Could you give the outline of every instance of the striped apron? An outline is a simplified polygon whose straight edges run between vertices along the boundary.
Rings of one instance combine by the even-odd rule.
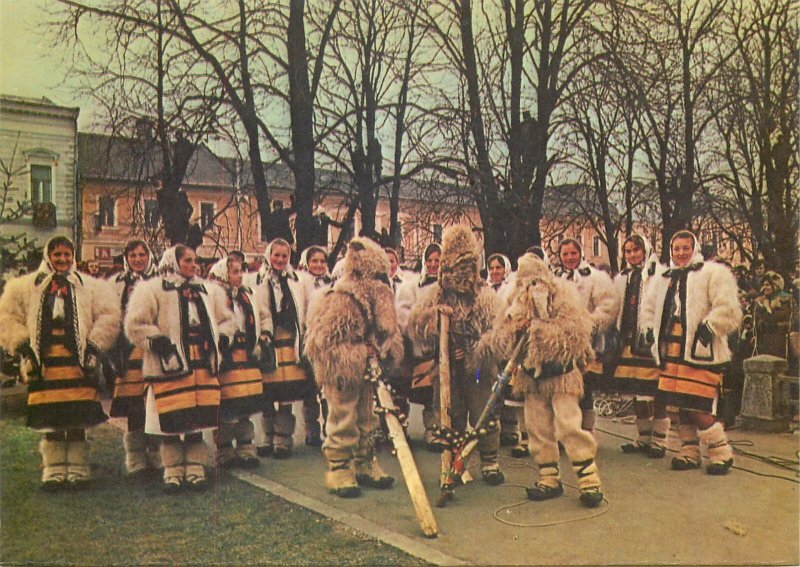
[[[665,343],[666,348],[662,361],[662,367],[658,384],[658,398],[670,406],[674,406],[680,409],[698,411],[715,414],[722,378],[721,368],[717,366],[705,366],[693,365],[683,360],[683,356],[685,332],[681,321],[673,318],[668,327],[668,332]]]
[[[262,400],[263,392],[262,377],[257,364],[248,353],[245,334],[237,333],[234,339],[231,353],[229,358],[224,358],[221,367],[219,378],[221,389],[220,418],[224,421],[234,421],[242,417],[246,417],[262,411]]]
[[[299,401],[310,395],[313,395],[315,386],[310,375],[300,363],[296,355],[295,347],[296,341],[296,330],[278,326],[275,330],[273,342],[276,356],[276,369],[271,372],[262,374],[264,397],[265,403]]]
[[[101,406],[97,385],[85,377],[74,348],[68,345],[74,341],[68,341],[63,318],[51,321],[50,334],[42,339],[41,379],[32,380],[28,385],[28,416],[27,425],[33,429],[44,430],[81,429],[102,423],[108,419]]]
[[[191,327],[186,340],[189,370],[187,375],[177,378],[167,377],[160,380],[152,380],[148,392],[148,423],[146,433],[179,434],[217,427],[219,418],[220,392],[220,385],[213,373],[210,361],[213,346],[201,336],[199,327]],[[159,430],[154,430],[151,419],[153,403],[158,417]]]

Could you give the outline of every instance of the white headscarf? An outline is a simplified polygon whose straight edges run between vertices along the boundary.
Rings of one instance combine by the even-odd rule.
[[[82,276],[77,272],[77,267],[74,252],[74,243],[67,237],[59,235],[49,238],[43,250],[43,258],[38,271],[35,281],[35,285],[42,289],[46,289],[57,275],[61,275],[74,287],[83,284]],[[50,261],[48,249],[51,243],[54,239],[65,240],[72,244],[73,256],[72,263],[67,271],[61,274],[58,273]],[[65,307],[64,303],[66,298],[59,293],[55,299],[52,310],[52,315],[54,319],[63,318],[65,315]]]
[[[642,270],[642,284],[646,283],[649,278],[654,274],[659,264],[658,258],[653,250],[649,239],[637,233],[633,233],[623,241],[622,246],[623,250],[626,243],[632,241],[636,243],[640,240],[644,247],[643,261],[641,266]],[[638,267],[628,265],[628,269]]]
[[[157,271],[159,275],[164,276],[175,274],[179,274],[180,270],[176,256],[176,245],[165,250],[158,264]]]
[[[558,248],[558,254],[559,268],[557,275],[566,279],[572,273],[574,282],[582,277],[581,271],[591,270],[591,267],[585,259],[582,246],[578,240],[574,238],[567,238],[560,242]],[[569,270],[565,268],[561,259],[560,252],[562,245],[572,244],[576,246],[580,254],[580,262],[574,270]]]
[[[228,275],[228,262],[229,256],[224,256],[212,266],[208,273],[208,278],[211,280],[217,281],[225,287],[229,287],[230,283]]]
[[[510,260],[505,254],[495,253],[490,255],[487,260],[486,267],[488,273],[490,263],[495,259],[499,259],[504,268],[503,279],[498,283],[501,285],[507,283],[512,272],[512,266]],[[490,274],[487,273],[486,283],[491,287],[497,284],[492,282]]]
[[[305,271],[310,273],[308,266],[308,257],[311,253],[316,252],[322,252],[325,256],[327,261],[327,253],[323,247],[316,245],[311,245],[302,251],[300,258],[297,268],[300,271]],[[326,264],[325,269],[325,273],[323,276],[328,274],[327,262]],[[321,276],[313,276],[316,277],[323,277]]]
[[[60,235],[49,238],[43,249],[43,258],[38,269],[39,275],[37,278],[37,285],[41,285],[46,280],[47,284],[57,272],[51,263],[49,257],[48,248],[53,240],[57,239],[62,240],[64,239],[69,242],[72,247],[73,253],[73,259],[68,271],[63,274],[73,284],[81,282],[80,277],[77,272],[77,266],[74,253],[75,249],[74,242],[69,238],[63,235]]]
[[[270,260],[271,252],[274,245],[278,244],[283,245],[288,247],[291,255],[291,245],[283,239],[277,238],[271,241],[267,246],[264,251],[262,264],[259,270],[259,274],[264,278],[268,277],[273,271]],[[297,279],[294,269],[291,264],[291,262],[288,262],[286,268],[281,272],[294,279]]]
[[[682,230],[675,233],[670,240],[669,246],[670,250],[670,269],[683,269],[676,266],[673,260],[671,251],[673,242],[677,237],[682,238],[689,236],[691,236],[693,244],[693,252],[692,257],[689,262],[684,268],[693,267],[699,264],[703,264],[704,260],[701,251],[700,244],[695,234],[688,230]]]
[[[176,245],[165,250],[159,263],[157,270],[159,275],[164,279],[176,283],[180,283],[184,281],[190,281],[197,284],[202,283],[202,279],[195,274],[190,278],[184,278],[180,273],[180,268],[178,260],[176,256],[176,250],[179,245]],[[191,250],[190,246],[186,248]]]
[[[156,266],[153,252],[147,243],[139,239],[135,239],[137,245],[134,249],[142,245],[148,253],[148,261],[144,271],[140,275],[132,270],[128,262],[127,255],[123,253],[123,265],[124,267],[122,273],[118,275],[117,280],[135,278],[141,277],[147,279],[156,273]],[[135,240],[129,240],[126,244],[126,248],[130,243]]]
[[[442,249],[441,245],[437,243],[432,243],[427,245],[425,249],[423,254],[423,258],[419,280],[418,279],[420,286],[429,275],[426,264],[427,259],[433,251],[438,251],[441,258]]]

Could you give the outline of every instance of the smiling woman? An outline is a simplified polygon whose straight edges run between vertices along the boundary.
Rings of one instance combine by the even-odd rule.
[[[114,301],[106,282],[77,274],[74,259],[74,243],[63,235],[49,240],[44,251],[44,259],[38,271],[11,281],[0,299],[0,348],[21,355],[28,385],[28,426],[45,433],[40,445],[43,463],[42,488],[51,491],[67,486],[76,488],[86,486],[90,479],[89,448],[84,430],[108,419],[102,409],[97,388],[98,356],[113,344],[119,331],[120,321],[119,304]]]

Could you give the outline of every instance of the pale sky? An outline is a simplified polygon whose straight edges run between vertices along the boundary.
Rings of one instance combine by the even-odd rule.
[[[37,29],[37,23],[45,18],[44,7],[53,0],[0,0],[0,93],[4,94],[36,98],[46,97],[61,105],[71,107],[82,106],[79,121],[79,129],[85,130],[91,117],[85,101],[78,100],[63,83],[64,69],[62,62],[50,53],[43,31]]]

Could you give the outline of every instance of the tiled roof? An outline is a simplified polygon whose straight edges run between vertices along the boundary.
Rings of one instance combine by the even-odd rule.
[[[89,178],[130,181],[135,180],[145,180],[157,175],[163,164],[160,148],[154,143],[144,144],[140,140],[92,133],[78,133],[78,168],[81,178]],[[191,160],[184,179],[184,183],[201,186],[228,187],[233,186],[233,175],[226,168],[224,163],[204,145],[200,145]]]

